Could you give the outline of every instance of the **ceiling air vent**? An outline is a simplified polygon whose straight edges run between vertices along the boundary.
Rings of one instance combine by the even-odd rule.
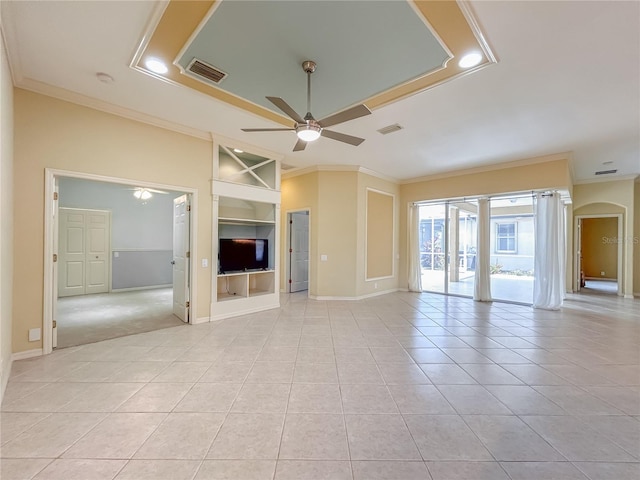
[[[199,79],[207,81],[209,83],[219,84],[227,75],[226,73],[220,70],[215,67],[195,58],[188,64],[187,71],[191,73]]]
[[[380,134],[385,135],[386,135],[400,130],[404,128],[400,125],[396,123],[382,128],[377,130]]]
[[[617,169],[613,169],[609,170],[596,171],[595,174],[596,175],[604,175],[613,174],[617,172]]]

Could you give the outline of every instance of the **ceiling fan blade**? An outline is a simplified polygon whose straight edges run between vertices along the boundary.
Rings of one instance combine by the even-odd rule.
[[[371,114],[371,111],[363,104],[358,105],[320,120],[318,122],[323,128],[328,127],[352,120],[357,118]]]
[[[291,118],[298,123],[305,123],[301,116],[281,98],[277,97],[273,97],[267,96],[266,98],[283,112],[287,114]]]
[[[303,140],[299,139],[298,140],[293,149],[294,153],[296,151],[301,151],[305,149],[307,144],[307,142]]]
[[[329,130],[323,129],[321,132],[321,136],[329,138],[335,140],[350,144],[350,145],[357,146],[361,144],[365,139],[358,137],[352,136],[342,133],[336,132]]]
[[[242,131],[247,132],[258,132],[277,131],[295,131],[295,129],[289,128],[249,128],[247,129],[242,129]]]

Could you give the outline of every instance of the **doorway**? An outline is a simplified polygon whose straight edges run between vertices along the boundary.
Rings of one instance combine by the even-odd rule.
[[[288,235],[287,233],[288,245],[288,256],[287,254],[288,267],[286,270],[288,273],[288,292],[291,293],[304,291],[308,291],[309,287],[309,254],[310,250],[309,241],[310,237],[309,232],[310,227],[309,220],[309,210],[303,210],[288,213],[287,219]]]
[[[50,353],[53,348],[76,345],[190,323],[190,312],[194,304],[192,292],[194,279],[192,264],[194,222],[189,221],[195,206],[195,192],[179,187],[135,182],[128,180],[66,172],[47,171],[47,182],[52,194],[46,201],[46,209],[53,214],[46,218],[45,259],[45,313],[43,321],[43,353]],[[79,221],[78,213],[87,212],[84,217],[100,210],[109,218],[110,230],[103,238],[107,282],[100,291],[84,288],[66,289],[66,284],[75,285],[82,279],[91,280],[86,267],[96,254],[87,257],[83,275],[81,262],[68,261],[65,250],[70,246],[80,252],[83,248],[80,238],[85,237],[84,251],[95,250],[89,243],[98,237],[96,230],[86,226],[83,234],[77,223],[70,226],[74,242],[69,241],[69,212],[77,214],[71,219]]]
[[[621,214],[579,215],[575,216],[576,248],[576,291],[583,293],[621,295],[622,287],[622,229],[623,223]]]

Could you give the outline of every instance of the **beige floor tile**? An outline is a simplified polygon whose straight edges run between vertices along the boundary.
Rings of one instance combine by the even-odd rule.
[[[137,361],[131,362],[126,367],[115,372],[107,378],[109,382],[149,382],[171,365],[171,362],[159,361]]]
[[[115,410],[144,386],[144,383],[91,383],[86,386],[85,390],[61,408],[60,411],[65,412],[111,412]]]
[[[379,363],[378,367],[387,385],[391,385],[395,384],[399,385],[418,384],[430,384],[431,382],[420,368],[419,366],[413,363]]]
[[[222,426],[207,455],[207,459],[277,459],[284,421],[284,415],[276,414],[229,414]]]
[[[88,386],[83,383],[51,383],[10,403],[2,403],[2,411],[11,412],[55,412],[59,410],[85,390]]]
[[[553,448],[542,438],[517,417],[513,416],[496,416],[475,415],[463,417],[465,421],[492,454],[497,461],[564,461],[567,460]]]
[[[192,480],[200,464],[200,461],[188,460],[130,460],[114,480]]]
[[[640,463],[610,463],[588,462],[575,463],[579,469],[587,475],[590,480],[637,480],[640,476]]]
[[[119,412],[170,412],[186,394],[193,385],[190,383],[148,383],[140,390],[121,405],[118,409]]]
[[[28,458],[22,459],[2,459],[0,462],[0,477],[3,480],[30,480],[50,463],[54,460],[48,458],[44,459]]]
[[[135,454],[134,459],[165,459],[196,460],[203,459],[221,426],[224,420],[224,414],[218,413],[170,413],[162,423]]]
[[[300,460],[278,460],[276,469],[275,480],[352,480],[351,467],[349,461],[330,461],[324,460],[320,461]]]
[[[509,480],[508,476],[498,463],[489,461],[485,462],[477,462],[473,461],[467,462],[454,461],[452,462],[427,462],[427,466],[431,475],[434,480]]]
[[[366,364],[362,363],[346,364],[337,364],[338,377],[340,384],[374,384],[383,385],[385,382],[376,364]]]
[[[476,380],[479,384],[486,385],[518,385],[523,383],[519,379],[498,365],[492,364],[460,364],[460,366]]]
[[[256,361],[254,364],[245,381],[247,383],[291,383],[293,378],[294,364],[280,361]],[[282,347],[286,349],[291,347]]]
[[[282,439],[279,456],[280,459],[314,460],[349,460],[349,454],[343,416],[331,414],[287,414]]]
[[[580,472],[574,465],[568,462],[502,462],[502,467],[509,475],[512,480],[587,480],[587,477]]]
[[[345,384],[340,387],[342,398],[342,405],[345,413],[362,414],[387,413],[398,413],[398,408],[386,385],[350,384]]]
[[[453,364],[420,364],[419,366],[433,384],[437,385],[478,384],[466,371],[464,371],[460,366]]]
[[[287,412],[290,413],[342,413],[342,407],[340,389],[338,385],[314,384],[294,384],[291,388]]]
[[[637,419],[629,416],[593,415],[595,416],[582,416],[578,417],[586,425],[615,443],[640,460],[640,424]]]
[[[417,364],[441,364],[454,363],[452,359],[445,354],[441,349],[433,347],[435,348],[407,348],[407,352],[414,360]]]
[[[390,385],[388,388],[399,410],[403,414],[454,414],[456,413],[452,407],[434,386],[430,385]]]
[[[228,412],[236,398],[241,387],[241,384],[221,383],[197,383],[191,389],[182,399],[174,409],[175,412]]]
[[[34,480],[112,480],[120,470],[124,467],[126,460],[104,460],[82,459],[57,459],[47,466],[44,470],[34,477]]]
[[[510,409],[514,413],[518,415],[562,415],[566,413],[564,410],[529,386],[519,385],[487,385],[486,389]]]
[[[197,473],[195,480],[272,480],[274,473],[276,462],[272,460],[205,460]]]
[[[336,363],[334,349],[331,347],[322,347],[300,346],[298,349],[296,360],[297,363]]]
[[[594,395],[598,398],[612,405],[628,415],[640,415],[640,392],[636,389],[632,387],[610,386],[591,386],[584,388],[590,393]]]
[[[538,365],[503,365],[503,368],[517,377],[524,383],[531,386],[560,385],[566,384],[565,380],[542,367]]]
[[[107,415],[100,413],[54,413],[20,434],[12,440],[2,446],[1,454],[3,458],[36,458],[41,457],[54,458],[60,455],[100,422]]]
[[[596,431],[590,428],[577,418],[566,416],[527,416],[521,418],[535,431],[570,461],[619,462],[631,462],[638,460]]]
[[[296,359],[298,350],[297,346],[274,346],[266,345],[257,357],[257,362],[286,362],[293,363]]]
[[[337,369],[335,363],[301,363],[297,362],[295,366],[293,379],[293,383],[320,384],[337,384],[338,382]]]
[[[335,349],[336,362],[340,365],[351,364],[375,364],[375,361],[371,353],[369,348],[355,348],[343,346],[336,346]]]
[[[50,413],[36,412],[31,413],[15,412],[2,412],[0,415],[0,444],[4,444],[13,439],[26,430],[50,415]]]
[[[508,415],[512,413],[508,408],[499,401],[496,397],[492,395],[481,385],[443,385],[437,387],[440,391],[459,414],[483,414]]]
[[[84,458],[103,459],[122,459],[131,458],[138,449],[160,424],[167,415],[163,413],[112,413],[90,432],[64,453],[64,458],[73,458],[80,459]]]
[[[224,383],[243,383],[252,367],[254,363],[250,362],[230,362],[228,363],[215,363],[200,377],[199,382]]]
[[[411,356],[399,345],[398,346],[382,347],[370,347],[371,353],[377,364],[390,363],[394,363],[411,364],[415,363]]]
[[[422,461],[353,461],[352,464],[354,480],[432,480],[425,465]]]
[[[401,415],[345,415],[349,445],[352,460],[423,460]]]
[[[235,413],[286,413],[291,384],[255,384],[245,383],[242,387],[232,406],[231,411]]]
[[[38,382],[21,382],[13,381],[13,377],[6,385],[4,396],[2,400],[3,404],[9,404],[34,392],[49,384],[48,383]]]
[[[211,362],[179,361],[180,362],[175,362],[170,365],[152,380],[152,382],[173,383],[190,383],[197,382],[202,375],[209,369],[212,364]]]
[[[459,415],[405,415],[404,419],[419,449],[423,459],[433,461],[490,461],[494,459],[489,452]]]
[[[576,386],[568,386],[542,386],[534,387],[536,391],[540,393],[553,402],[565,410],[568,414],[575,415],[611,415],[624,414],[620,410],[596,397],[585,390]]]

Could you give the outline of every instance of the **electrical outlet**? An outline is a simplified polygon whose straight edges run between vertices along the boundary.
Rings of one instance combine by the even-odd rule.
[[[601,276],[605,277],[603,276],[605,276],[605,272],[603,271],[600,272]]]
[[[29,329],[29,334],[28,339],[29,337],[29,342],[38,341],[40,340],[41,336],[41,329],[39,328]]]
[[[377,289],[378,287],[377,281],[375,284],[374,282],[374,289]]]
[[[204,258],[203,258],[201,262],[201,264],[203,268],[207,268],[208,266],[208,259]]]

